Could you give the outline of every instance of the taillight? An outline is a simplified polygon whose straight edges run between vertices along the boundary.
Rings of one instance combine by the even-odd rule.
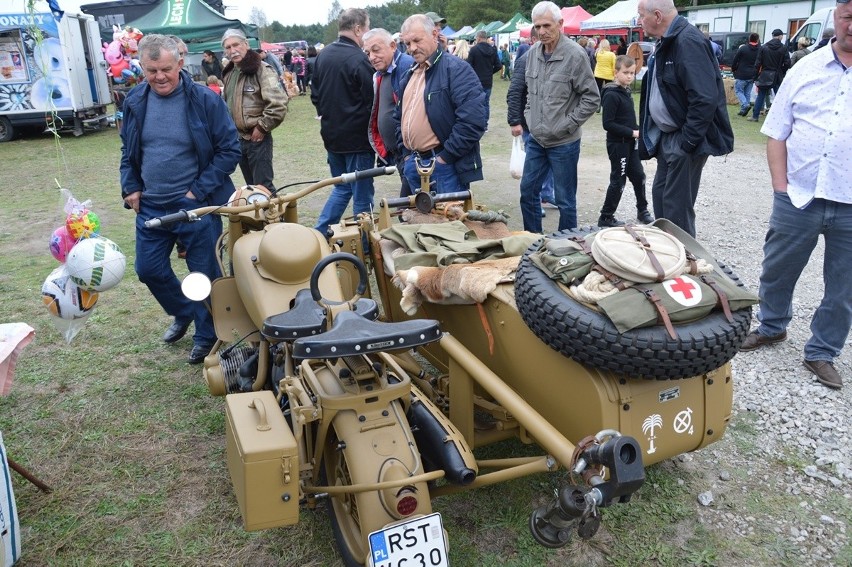
[[[398,513],[402,516],[408,516],[412,514],[416,511],[418,504],[417,499],[413,496],[409,494],[409,495],[404,496],[398,500],[396,508]]]

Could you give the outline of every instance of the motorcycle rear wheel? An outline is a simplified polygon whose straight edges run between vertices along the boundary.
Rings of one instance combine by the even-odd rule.
[[[358,495],[352,493],[335,496],[330,496],[327,502],[327,506],[337,547],[343,561],[347,567],[364,567],[367,555],[367,550],[365,546],[365,539],[362,532],[358,504]],[[344,450],[338,449],[339,441],[337,433],[332,427],[323,456],[323,472],[329,486],[345,486],[353,484]]]

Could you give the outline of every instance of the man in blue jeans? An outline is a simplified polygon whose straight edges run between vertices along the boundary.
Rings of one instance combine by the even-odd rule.
[[[825,244],[823,273],[824,296],[811,321],[811,336],[804,347],[804,365],[826,388],[841,389],[843,381],[833,362],[844,346],[852,323],[852,180],[849,174],[852,127],[837,118],[852,115],[852,97],[841,95],[849,87],[848,70],[852,63],[852,8],[847,1],[836,3],[834,19],[837,36],[827,47],[804,58],[787,74],[761,130],[767,137],[767,155],[773,190],[773,208],[764,246],[764,258],[760,284],[760,324],[746,339],[740,350],[748,351],[787,339],[786,328],[793,316],[792,298],[795,286],[821,234]]]
[[[363,36],[369,29],[369,18],[366,10],[353,8],[342,11],[339,17],[339,38],[319,52],[312,77],[311,99],[321,119],[320,131],[327,154],[331,175],[335,177],[347,172],[372,168],[376,158],[368,138],[368,128],[373,100],[373,67],[363,49]],[[372,177],[352,182],[335,185],[320,214],[315,228],[326,236],[331,225],[339,222],[352,198],[354,215],[370,211],[373,205],[374,187]]]
[[[121,193],[126,207],[136,212],[136,271],[141,282],[145,284],[168,315],[175,319],[162,338],[169,345],[183,337],[194,320],[195,326],[194,345],[187,361],[192,364],[201,363],[216,341],[212,318],[204,304],[184,297],[169,258],[177,238],[187,249],[186,260],[189,270],[201,272],[213,279],[221,275],[217,264],[216,242],[221,232],[221,223],[217,215],[207,215],[192,223],[178,223],[169,227],[147,228],[144,221],[182,210],[225,203],[235,188],[229,176],[236,168],[241,156],[237,132],[224,100],[205,86],[193,83],[181,70],[183,65],[177,43],[166,36],[152,34],[144,36],[139,45],[140,61],[146,81],[131,91],[125,101],[120,168]]]
[[[585,51],[578,45],[562,35],[563,21],[559,7],[552,2],[539,2],[532,10],[533,25],[539,35],[539,42],[528,51],[524,79],[527,95],[524,117],[530,133],[526,146],[526,156],[520,190],[520,201],[524,230],[542,233],[541,189],[551,167],[554,183],[555,201],[560,213],[558,230],[577,228],[576,202],[577,180],[577,167],[580,151],[581,125],[594,115],[599,105],[600,97]],[[522,135],[523,126],[518,123],[511,126],[513,136]]]
[[[404,174],[415,193],[422,186],[418,166],[426,168],[434,165],[429,190],[438,193],[449,193],[468,189],[471,182],[483,179],[479,142],[485,130],[484,92],[471,66],[461,59],[450,55],[440,46],[440,33],[428,15],[415,14],[406,19],[401,28],[402,37],[416,65],[403,76],[401,87],[402,97],[394,114],[398,150],[404,161]]]

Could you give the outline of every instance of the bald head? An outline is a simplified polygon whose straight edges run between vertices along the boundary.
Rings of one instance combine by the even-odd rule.
[[[639,0],[637,7],[639,22],[646,34],[657,37],[661,37],[667,30],[671,23],[677,15],[677,11],[672,0]]]

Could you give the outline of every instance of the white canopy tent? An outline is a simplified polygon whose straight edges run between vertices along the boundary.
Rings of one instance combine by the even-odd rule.
[[[613,6],[594,16],[581,22],[580,27],[581,30],[594,29],[606,29],[633,28],[640,27],[637,20],[638,8],[638,0],[622,0],[615,3]]]

